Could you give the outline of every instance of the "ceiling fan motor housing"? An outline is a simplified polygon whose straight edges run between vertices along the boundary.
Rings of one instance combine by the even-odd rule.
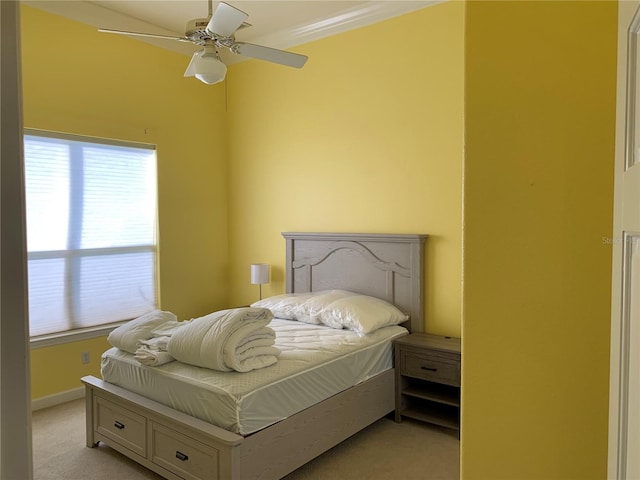
[[[209,18],[200,18],[198,19],[194,19],[187,22],[185,30],[185,36],[195,42],[199,42],[211,38],[211,34],[206,31],[206,28],[209,22]]]

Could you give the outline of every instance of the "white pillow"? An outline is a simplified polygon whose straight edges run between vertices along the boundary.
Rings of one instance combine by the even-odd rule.
[[[318,324],[322,323],[318,317],[321,311],[336,300],[350,296],[357,295],[352,292],[341,290],[326,290],[313,292],[283,294],[264,299],[253,303],[250,307],[259,307],[269,309],[273,314],[277,318],[300,321],[305,323]]]
[[[322,323],[333,328],[345,328],[354,331],[362,336],[385,326],[396,325],[408,320],[408,316],[393,305],[383,300],[374,297],[362,295],[353,295],[334,301],[320,312],[319,318]]]
[[[340,299],[351,297],[356,295],[355,293],[343,290],[329,290],[319,292],[308,299],[296,308],[295,315],[297,320],[306,323],[315,324],[319,324],[323,323],[320,317],[321,312],[334,302]]]
[[[297,320],[296,313],[299,309],[301,305],[317,293],[308,293],[285,294],[269,297],[258,301],[251,304],[251,307],[268,308],[276,318],[291,320]]]

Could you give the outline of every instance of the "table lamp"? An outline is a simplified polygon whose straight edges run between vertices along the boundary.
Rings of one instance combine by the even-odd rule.
[[[260,300],[262,299],[262,295],[261,288],[262,284],[269,283],[269,272],[270,268],[269,264],[261,263],[256,264],[251,264],[251,284],[258,284],[260,289]]]

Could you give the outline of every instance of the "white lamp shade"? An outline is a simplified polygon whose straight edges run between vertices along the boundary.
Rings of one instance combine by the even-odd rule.
[[[261,264],[251,264],[251,284],[264,284],[269,283],[269,272],[270,268],[269,264],[259,263]]]

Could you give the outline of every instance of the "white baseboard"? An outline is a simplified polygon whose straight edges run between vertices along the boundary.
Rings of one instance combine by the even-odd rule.
[[[85,387],[79,387],[74,389],[38,398],[32,400],[32,411],[34,411],[50,407],[67,402],[85,397]]]

